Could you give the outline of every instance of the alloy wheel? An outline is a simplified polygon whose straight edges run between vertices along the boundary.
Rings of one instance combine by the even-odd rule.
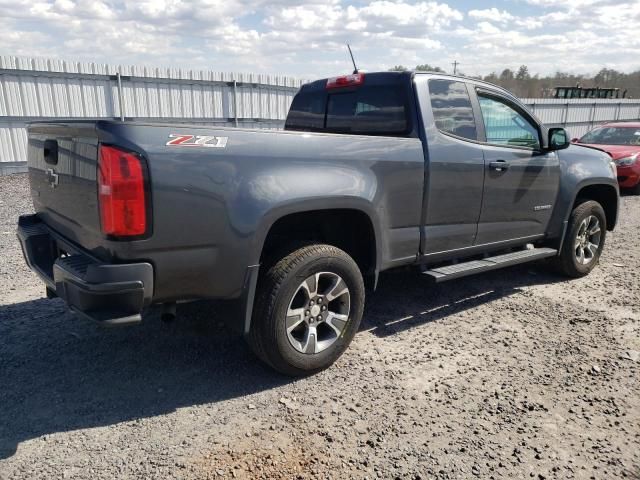
[[[590,215],[581,222],[577,232],[574,244],[574,251],[577,262],[583,265],[587,265],[594,261],[597,255],[600,245],[602,234],[599,220],[596,216]]]
[[[298,352],[306,354],[317,354],[330,347],[341,336],[349,321],[350,307],[350,294],[348,286],[338,274],[331,272],[318,272],[305,279],[296,290],[289,304],[285,325],[288,339],[290,343]]]

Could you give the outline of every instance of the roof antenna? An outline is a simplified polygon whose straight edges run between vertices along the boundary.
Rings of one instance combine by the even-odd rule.
[[[349,44],[347,42],[347,47],[354,67],[353,75],[354,74],[360,73],[359,72],[355,62],[352,51]]]

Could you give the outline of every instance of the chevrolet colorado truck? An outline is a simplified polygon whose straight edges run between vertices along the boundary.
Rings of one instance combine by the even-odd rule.
[[[30,124],[28,132],[28,169],[35,214],[19,218],[18,233],[27,264],[44,280],[48,297],[59,296],[78,314],[109,325],[139,322],[143,311],[158,303],[171,315],[177,302],[201,299],[227,299],[238,307],[235,324],[260,359],[287,375],[307,375],[331,365],[355,338],[363,313],[365,290],[374,291],[380,271],[413,265],[434,283],[545,258],[567,276],[586,276],[597,264],[608,233],[617,223],[619,194],[615,166],[605,152],[571,144],[563,128],[545,128],[527,108],[506,90],[478,80],[432,73],[386,72],[346,75],[305,84],[294,97],[283,131],[110,121],[56,121]]]

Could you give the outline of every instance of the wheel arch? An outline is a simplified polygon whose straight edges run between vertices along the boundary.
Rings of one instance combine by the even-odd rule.
[[[289,209],[276,215],[272,215],[266,218],[262,227],[259,246],[258,263],[263,264],[269,257],[282,248],[284,242],[313,242],[326,243],[342,249],[355,260],[369,286],[375,287],[381,257],[380,237],[378,223],[372,210],[365,204],[353,205],[345,206],[336,202],[335,204],[322,206],[314,204],[300,205],[295,209]]]
[[[618,210],[619,196],[618,191],[613,185],[598,183],[584,185],[577,191],[569,213],[579,204],[585,201],[591,200],[596,201],[601,205],[605,213],[608,231],[614,230],[618,217]]]

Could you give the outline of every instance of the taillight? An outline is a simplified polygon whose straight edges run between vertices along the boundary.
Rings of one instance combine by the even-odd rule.
[[[327,81],[326,88],[328,89],[344,87],[361,85],[364,81],[364,73],[356,73],[347,75],[330,78]]]
[[[137,155],[111,146],[101,145],[99,151],[98,174],[98,193],[102,233],[119,237],[144,235],[147,231],[147,207],[145,189],[145,181],[142,161]]]

